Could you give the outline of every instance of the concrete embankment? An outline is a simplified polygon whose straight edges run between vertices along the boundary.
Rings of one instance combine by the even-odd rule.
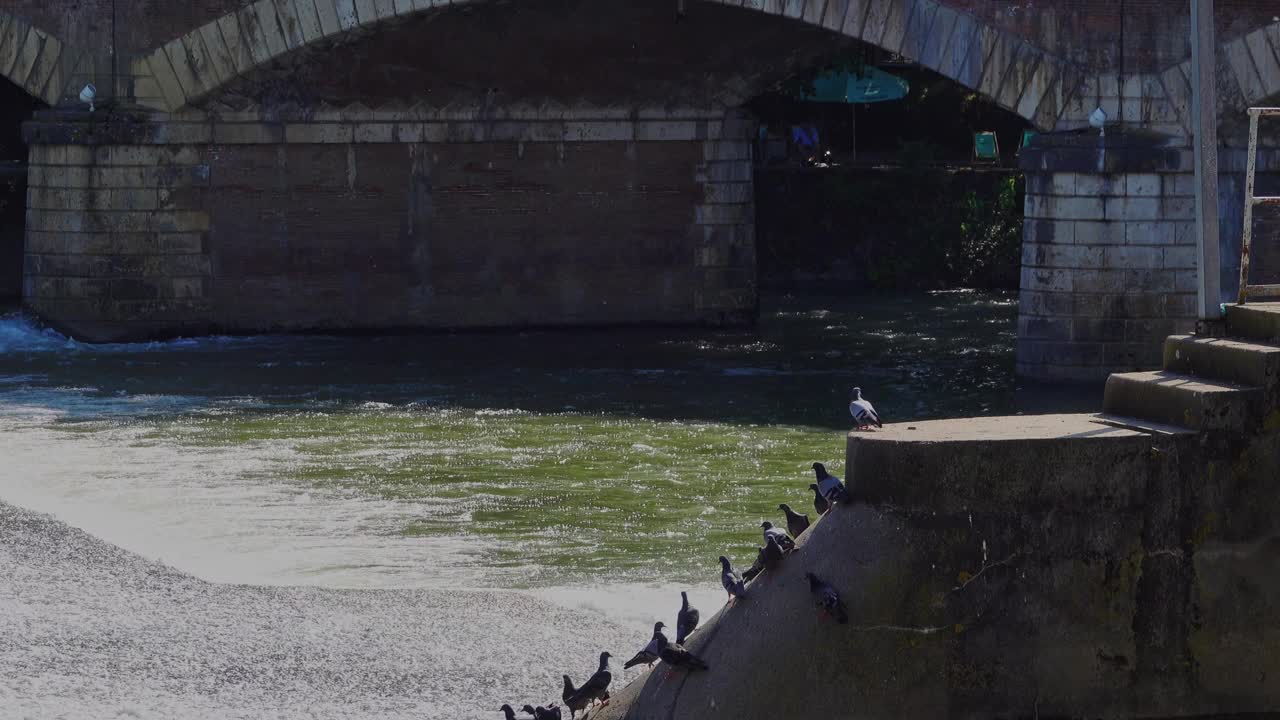
[[[592,719],[726,718],[1155,717],[1280,712],[1280,470],[1280,415],[1272,402],[1279,379],[1274,372],[1256,373],[1255,386],[1221,375],[1188,375],[1184,338],[1170,338],[1170,366],[1165,372],[1114,377],[1104,404],[1113,414],[994,418],[902,424],[848,436],[846,478],[858,502],[827,514],[801,538],[799,551],[749,585],[749,599],[718,612],[687,644],[711,665],[709,673],[671,675],[662,664],[624,689]],[[812,571],[841,590],[852,619],[844,627],[818,618],[807,589],[804,573]],[[1218,342],[1226,353],[1274,353],[1280,310],[1262,338],[1236,325],[1236,340]],[[1233,360],[1202,361],[1198,368],[1237,367]],[[1114,415],[1121,408],[1151,419]],[[1177,419],[1177,427],[1151,421]]]

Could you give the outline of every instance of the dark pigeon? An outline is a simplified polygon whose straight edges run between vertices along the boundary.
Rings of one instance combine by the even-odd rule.
[[[508,704],[503,704],[500,709],[504,714],[506,720],[516,720],[515,714],[513,708]]]
[[[658,639],[661,634],[661,630],[665,627],[664,623],[659,622],[655,624],[653,634],[648,644],[631,659],[624,663],[624,669],[628,669],[636,665],[651,665],[659,660],[658,651],[659,648]]]
[[[732,570],[729,559],[724,556],[718,557],[722,567],[722,576],[721,574],[722,585],[728,594],[731,602],[735,601],[737,598],[744,597],[746,593],[746,589],[740,576]]]
[[[534,720],[561,720],[561,709],[554,703],[547,707],[541,706],[534,707],[526,704],[522,709],[523,712],[533,716]]]
[[[847,624],[848,616],[846,608],[837,591],[831,586],[819,579],[812,573],[806,573],[810,587],[810,591],[819,610],[833,618],[840,624]]]
[[[761,525],[766,543],[771,536],[784,551],[790,551],[795,549],[794,541],[783,530],[776,528],[768,521],[764,521]]]
[[[771,569],[777,567],[781,562],[785,554],[783,548],[778,542],[776,536],[768,535],[766,541],[766,545],[763,552],[765,568]]]
[[[797,538],[810,527],[809,516],[797,513],[787,504],[783,503],[778,506],[785,516],[787,521],[787,530],[793,538]]]
[[[851,399],[849,410],[857,425],[857,429],[863,429],[873,424],[880,428],[884,427],[878,414],[870,402],[862,398],[860,388],[854,387],[851,391]]]
[[[751,581],[763,571],[765,566],[765,553],[764,548],[758,548],[757,555],[755,560],[751,567],[742,573],[742,577],[744,581]]]
[[[817,484],[810,484],[809,487],[814,493],[814,500],[813,502],[815,511],[820,517],[828,511],[830,506],[828,501],[823,497]]]
[[[599,669],[580,687],[575,690],[568,676],[564,675],[564,690],[561,698],[571,711],[571,718],[575,716],[577,711],[586,709],[593,701],[600,700],[607,704],[609,698],[608,689],[612,676],[608,668],[608,661],[611,656],[607,651],[600,654]]]
[[[708,670],[709,666],[702,660],[686,650],[680,644],[671,644],[663,634],[660,640],[660,657],[663,662],[675,668],[685,668],[691,670]]]
[[[682,607],[678,614],[677,623],[677,644],[682,645],[697,627],[700,621],[700,612],[689,604],[687,596],[687,592],[681,592],[682,598]]]
[[[578,691],[572,683],[569,676],[566,673],[563,677],[563,683],[562,700],[566,706],[571,710],[571,718],[576,717],[576,712],[584,710],[591,700],[579,697]]]
[[[839,479],[829,474],[822,463],[815,462],[812,466],[817,478],[817,484],[824,498],[832,504],[849,502],[850,497],[845,486]]]

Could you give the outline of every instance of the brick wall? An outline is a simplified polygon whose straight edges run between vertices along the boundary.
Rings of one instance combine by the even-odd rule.
[[[754,317],[755,283],[749,143],[722,139],[720,120],[608,121],[576,123],[567,142],[564,121],[513,123],[499,139],[489,124],[355,122],[290,125],[177,123],[151,130],[152,137],[190,138],[206,132],[212,142],[97,146],[35,144],[31,153],[25,289],[29,307],[77,337],[102,340],[218,330],[223,332],[643,323],[740,323]]]

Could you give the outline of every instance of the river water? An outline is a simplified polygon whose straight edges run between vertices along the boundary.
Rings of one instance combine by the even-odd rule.
[[[691,589],[706,618],[721,604],[716,557],[723,553],[744,562],[754,555],[760,519],[774,518],[781,500],[812,513],[808,485],[814,460],[842,473],[848,387],[859,384],[887,421],[1024,412],[1095,410],[1101,395],[1091,389],[1027,387],[1013,378],[1016,295],[958,291],[868,299],[809,296],[766,297],[757,329],[746,331],[676,329],[342,337],[228,337],[98,346],[76,343],[13,313],[0,317],[0,501],[43,512],[143,557],[212,582],[340,588],[514,590],[560,607],[591,613],[642,643],[654,619],[673,613],[680,589]],[[501,648],[503,626],[476,628],[484,647]],[[598,648],[585,645],[578,664],[588,664]]]

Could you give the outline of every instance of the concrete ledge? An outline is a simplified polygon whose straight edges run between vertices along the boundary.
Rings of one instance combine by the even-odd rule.
[[[986,513],[1051,507],[1059,503],[1106,502],[1109,507],[1141,505],[1145,489],[1133,479],[1146,476],[1145,455],[1153,444],[1152,433],[1117,424],[1090,414],[974,418],[893,424],[879,430],[848,434],[846,478],[854,495],[869,502],[941,511]]]

